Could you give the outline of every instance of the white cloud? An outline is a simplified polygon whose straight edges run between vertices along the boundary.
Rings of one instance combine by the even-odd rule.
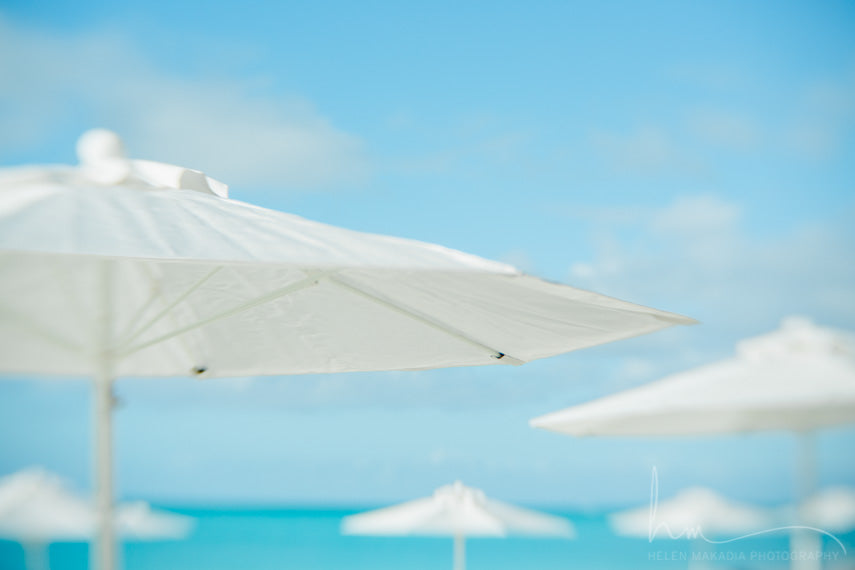
[[[652,211],[650,218],[650,226],[658,232],[666,235],[673,234],[684,234],[705,235],[724,230],[732,232],[742,214],[741,210],[737,205],[725,201],[713,194],[678,196],[670,206]]]
[[[634,175],[658,175],[671,172],[701,173],[706,169],[706,165],[694,155],[686,151],[684,147],[671,132],[659,126],[648,125],[624,132],[613,132],[598,130],[591,133],[589,137],[591,143],[613,167]]]
[[[221,80],[209,77],[190,77],[168,73],[156,67],[121,37],[107,33],[65,36],[27,29],[0,18],[0,148],[17,149],[35,148],[55,138],[58,131],[85,125],[113,128],[122,134],[131,153],[137,157],[164,161],[202,170],[230,185],[243,188],[315,188],[338,184],[359,184],[369,171],[361,139],[335,127],[308,102],[297,97],[273,97],[249,81]]]
[[[677,160],[678,154],[676,147],[670,138],[663,130],[652,127],[645,127],[627,134],[618,134],[601,131],[593,132],[592,137],[592,142],[615,161],[620,167],[636,172],[645,172],[658,171],[669,167]]]
[[[760,128],[748,117],[716,109],[702,109],[691,112],[688,117],[688,125],[692,133],[703,141],[734,150],[753,150],[760,143]]]
[[[424,141],[440,140],[439,146],[413,153],[405,152],[396,157],[387,157],[386,162],[392,170],[414,174],[448,172],[454,170],[478,170],[486,167],[492,169],[514,167],[526,164],[535,136],[528,131],[510,128],[494,117],[480,114],[458,117],[451,125],[434,123],[418,118],[410,113],[396,113],[387,120],[390,130],[407,131],[408,141],[415,138]]]
[[[834,155],[847,138],[851,139],[855,125],[855,73],[850,72],[847,76],[816,83],[808,87],[801,96],[801,100],[794,105],[792,122],[787,126],[783,139],[789,149],[801,156],[813,159],[825,159]]]
[[[775,236],[757,237],[745,231],[742,220],[756,213],[744,211],[739,205],[712,195],[681,196],[665,208],[641,211],[635,221],[631,240],[617,238],[615,232],[598,229],[597,250],[594,259],[572,266],[569,279],[573,284],[659,307],[683,311],[707,323],[716,324],[719,331],[752,328],[758,332],[787,314],[801,313],[813,316],[821,322],[849,326],[855,325],[855,266],[851,262],[855,238],[841,211],[841,221],[822,224],[801,224]]]
[[[668,78],[695,87],[699,87],[707,91],[728,93],[737,91],[742,92],[755,86],[758,80],[757,74],[739,66],[725,65],[697,62],[693,64],[684,64],[669,67],[666,71]]]

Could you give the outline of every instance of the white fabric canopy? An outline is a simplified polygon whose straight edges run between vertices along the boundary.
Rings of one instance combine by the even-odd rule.
[[[97,524],[97,514],[94,503],[69,490],[68,485],[58,476],[39,468],[31,468],[0,478],[0,537],[26,543],[72,542],[89,540],[95,533]],[[147,503],[138,501],[118,505],[115,525],[119,533],[126,539],[139,540],[177,539],[186,536],[192,525],[192,518],[151,509]]]
[[[403,369],[523,362],[694,321],[686,318],[523,275],[509,266],[431,244],[346,230],[224,198],[225,187],[193,171],[154,163],[105,158],[88,149],[82,168],[48,167],[8,170],[0,175],[0,360],[3,371],[75,375],[92,374],[100,320],[108,318],[114,375],[173,376],[204,370],[207,376],[221,376]]]
[[[515,535],[572,537],[574,533],[572,525],[564,518],[537,512],[487,498],[481,490],[468,487],[458,482],[438,488],[432,496],[407,502],[397,505],[346,517],[343,523],[343,533],[348,534],[392,536],[418,535],[423,536],[440,536],[501,537]]]
[[[620,512],[609,517],[610,524],[615,532],[620,535],[646,539],[651,542],[657,539],[687,539],[692,541],[687,568],[707,568],[704,559],[714,552],[716,541],[738,540],[744,536],[773,529],[775,521],[771,511],[732,501],[707,488],[693,487],[681,491],[672,498],[660,501],[657,493],[649,505]]]
[[[564,518],[514,506],[506,503],[487,498],[481,490],[468,487],[459,481],[439,488],[429,497],[346,517],[342,524],[343,534],[378,536],[448,536],[454,538],[454,570],[465,570],[465,537],[539,536],[543,537],[572,538],[576,534],[571,522]]]
[[[73,541],[85,540],[92,534],[92,508],[80,497],[69,492],[59,477],[39,469],[29,469],[0,478],[0,536],[7,539],[38,542]]]
[[[814,446],[810,432],[820,428],[855,422],[855,337],[850,332],[817,326],[807,319],[791,317],[784,320],[779,330],[739,342],[736,357],[670,376],[649,384],[539,417],[531,421],[532,426],[571,435],[634,436],[723,434],[763,430],[785,430],[802,433],[798,479],[800,499],[806,500],[816,489]],[[791,550],[813,553],[821,548],[820,535],[814,531],[793,531]],[[792,566],[813,570],[819,567],[818,559],[793,557]],[[808,525],[807,515],[799,509],[800,524]]]
[[[795,520],[831,533],[846,533],[855,529],[855,489],[843,486],[837,486],[824,489],[807,499],[800,507],[798,515],[790,514],[789,520]]]
[[[772,513],[768,510],[732,501],[707,488],[693,487],[682,491],[672,498],[614,514],[610,518],[611,527],[620,535],[654,539],[685,538],[689,539],[706,538],[735,538],[741,535],[773,528],[775,520]]]
[[[533,426],[572,435],[691,435],[775,429],[788,430],[807,430],[855,421],[855,338],[846,332],[817,326],[806,320],[790,318],[777,331],[741,342],[733,358],[669,376],[659,381],[536,418],[531,422]]]

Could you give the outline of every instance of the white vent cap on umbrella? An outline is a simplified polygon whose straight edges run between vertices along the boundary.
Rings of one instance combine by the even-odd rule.
[[[76,146],[77,153],[81,169],[87,178],[100,184],[116,184],[126,181],[131,175],[131,163],[126,157],[123,143],[116,133],[103,129],[93,129],[83,134],[79,139]]]
[[[120,137],[114,132],[104,129],[97,128],[87,131],[79,138],[76,147],[78,159],[83,164],[97,164],[101,162],[113,160],[127,160],[124,144]]]
[[[445,504],[461,504],[483,505],[486,501],[486,496],[482,490],[466,486],[459,480],[451,484],[442,486],[435,490],[433,494],[436,501]]]
[[[101,185],[113,185],[125,183],[134,184],[142,183],[145,187],[167,189],[191,190],[228,197],[228,186],[208,177],[200,171],[168,164],[143,160],[131,160],[127,158],[124,144],[119,135],[106,129],[97,128],[87,131],[79,138],[76,148],[81,171],[87,179]]]

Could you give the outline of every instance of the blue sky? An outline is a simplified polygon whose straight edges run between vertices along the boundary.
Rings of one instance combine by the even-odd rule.
[[[522,366],[424,372],[216,381],[122,379],[117,429],[119,488],[124,495],[176,502],[366,503],[418,496],[457,477],[504,498],[537,503],[600,505],[645,502],[651,466],[658,465],[663,495],[689,484],[706,484],[741,498],[773,503],[790,495],[794,443],[785,435],[763,434],[737,438],[668,440],[577,440],[528,429],[528,418],[728,355],[737,339],[771,330],[787,314],[803,314],[822,324],[855,330],[855,187],[855,8],[850,2],[554,2],[308,3],[128,2],[6,2],[0,10],[0,164],[74,161],[74,140],[84,129],[102,125],[121,133],[132,155],[198,168],[230,185],[233,197],[342,226],[421,239],[513,263],[530,273],[695,317],[704,323]],[[85,489],[89,480],[89,395],[86,383],[12,379],[0,385],[0,475],[37,462],[66,475]],[[854,430],[833,429],[820,436],[823,482],[855,483]]]

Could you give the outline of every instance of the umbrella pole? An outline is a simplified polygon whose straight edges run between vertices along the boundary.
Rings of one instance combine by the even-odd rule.
[[[453,549],[454,570],[465,570],[465,540],[464,535],[459,533],[454,535],[454,551]]]
[[[810,431],[797,432],[798,444],[798,461],[796,483],[796,525],[807,525],[804,513],[804,506],[806,502],[816,491],[817,483],[816,442],[814,433]],[[822,549],[821,536],[817,531],[806,529],[794,529],[790,535],[790,552],[796,554],[792,559],[791,569],[796,570],[819,570],[821,566],[821,560],[818,554]],[[805,554],[804,559],[799,554]]]
[[[49,558],[48,545],[40,541],[30,541],[22,544],[24,550],[25,560],[25,568],[28,570],[49,570]]]
[[[104,260],[100,266],[99,278],[100,296],[99,311],[96,322],[96,346],[94,384],[94,469],[95,497],[97,514],[96,527],[90,552],[90,569],[95,570],[115,570],[117,561],[114,518],[113,449],[113,435],[112,414],[115,401],[113,391],[113,356],[110,350],[112,331],[112,313],[113,299],[112,274],[110,262]]]
[[[114,399],[112,381],[107,371],[108,365],[102,365],[95,379],[94,393],[95,423],[95,477],[97,516],[97,531],[95,535],[94,548],[90,558],[92,570],[116,570],[116,550],[114,526],[112,455],[112,411]]]

